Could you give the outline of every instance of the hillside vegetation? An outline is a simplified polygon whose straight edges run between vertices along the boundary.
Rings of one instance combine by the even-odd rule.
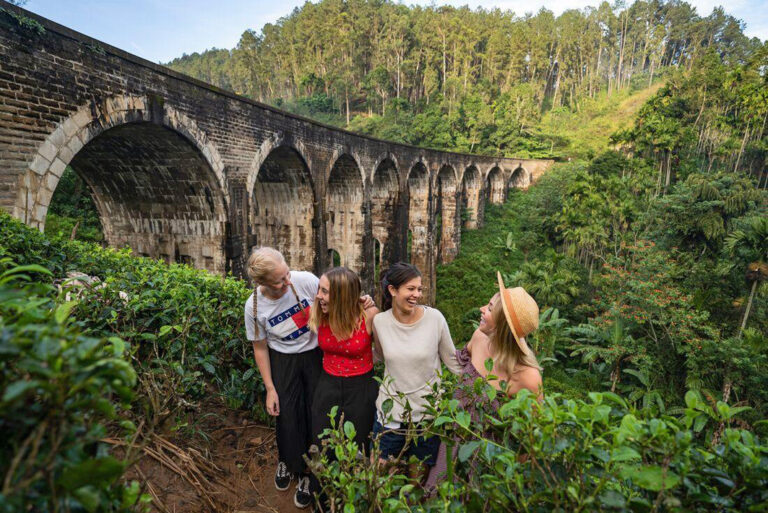
[[[307,4],[259,31],[247,30],[234,49],[217,49],[180,57],[167,64],[172,68],[243,95],[320,120],[393,141],[464,152],[521,157],[563,155],[556,147],[559,140],[537,130],[543,112],[564,107],[577,112],[589,98],[647,86],[669,70],[691,70],[695,61],[709,50],[721,55],[727,64],[739,64],[762,43],[744,37],[738,21],[719,8],[702,17],[687,2],[637,1],[625,7],[612,7],[605,1],[595,8],[568,10],[556,17],[549,9],[523,15],[505,11],[434,6],[410,7],[385,0],[326,0]]]

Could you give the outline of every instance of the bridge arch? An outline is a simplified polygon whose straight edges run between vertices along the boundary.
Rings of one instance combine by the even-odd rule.
[[[393,166],[396,172],[400,169],[400,164],[397,157],[391,153],[387,153],[380,156],[375,160],[373,165],[371,169],[371,174],[370,178],[372,182],[375,178],[374,176],[377,171],[387,160],[391,163],[387,166]]]
[[[485,185],[486,197],[486,201],[493,204],[503,204],[505,197],[505,188],[503,172],[501,168],[497,165],[493,165],[486,175]]]
[[[42,230],[53,194],[68,165],[87,183],[100,215],[106,241],[116,247],[130,246],[137,254],[189,263],[215,272],[224,272],[226,265],[225,244],[227,215],[229,200],[222,160],[215,146],[195,122],[166,102],[158,102],[147,96],[111,96],[83,105],[73,114],[59,124],[39,147],[21,181],[13,215]]]
[[[526,189],[530,184],[530,174],[520,164],[511,174],[507,185],[507,189],[517,188],[522,189]]]
[[[317,246],[315,200],[315,188],[308,163],[298,149],[292,145],[286,144],[274,145],[285,139],[275,139],[271,145],[272,149],[264,156],[256,172],[249,192],[250,202],[249,223],[250,239],[255,246],[271,246],[281,251],[285,257],[290,267],[298,269],[313,269]]]
[[[471,165],[465,169],[463,174],[461,192],[461,213],[464,228],[469,229],[475,229],[479,226],[482,215],[481,211],[482,207],[481,194],[482,196],[482,179],[478,169],[475,165]]]
[[[365,226],[364,209],[364,172],[355,157],[349,153],[343,153],[334,160],[329,173],[327,182],[324,213],[328,248],[336,248],[340,256],[341,265],[347,266],[358,273],[362,271],[364,262],[363,243]]]

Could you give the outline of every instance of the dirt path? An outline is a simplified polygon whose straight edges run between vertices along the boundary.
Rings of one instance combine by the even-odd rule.
[[[294,486],[281,493],[274,488],[277,448],[273,429],[252,422],[246,413],[219,407],[213,412],[209,404],[205,419],[196,425],[197,436],[182,436],[179,431],[173,435],[153,435],[142,452],[142,457],[126,474],[127,480],[135,479],[146,486],[144,491],[153,495],[153,510],[159,513],[196,513],[204,511],[215,513],[291,513],[311,511],[296,508],[293,503]]]

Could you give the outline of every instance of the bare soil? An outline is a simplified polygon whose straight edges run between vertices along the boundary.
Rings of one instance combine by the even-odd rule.
[[[127,471],[125,478],[138,480],[143,486],[143,491],[153,497],[152,510],[161,513],[185,513],[189,512],[234,513],[290,512],[309,511],[296,508],[293,503],[295,480],[286,492],[277,491],[274,485],[274,473],[277,462],[277,449],[274,429],[254,422],[247,412],[232,410],[214,400],[210,400],[189,418],[203,418],[194,424],[194,429],[180,429],[175,432],[149,435],[140,450],[138,461]],[[121,441],[111,440],[120,451]]]

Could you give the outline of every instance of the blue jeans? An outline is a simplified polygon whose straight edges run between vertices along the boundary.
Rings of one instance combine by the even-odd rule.
[[[379,439],[380,458],[384,459],[392,457],[398,457],[402,453],[406,458],[413,456],[427,465],[434,466],[437,456],[440,440],[437,435],[426,437],[421,436],[410,439],[406,448],[406,435],[399,433],[393,429],[383,427],[377,419],[373,426],[373,440]],[[410,424],[401,423],[398,429],[419,428],[419,424]]]

